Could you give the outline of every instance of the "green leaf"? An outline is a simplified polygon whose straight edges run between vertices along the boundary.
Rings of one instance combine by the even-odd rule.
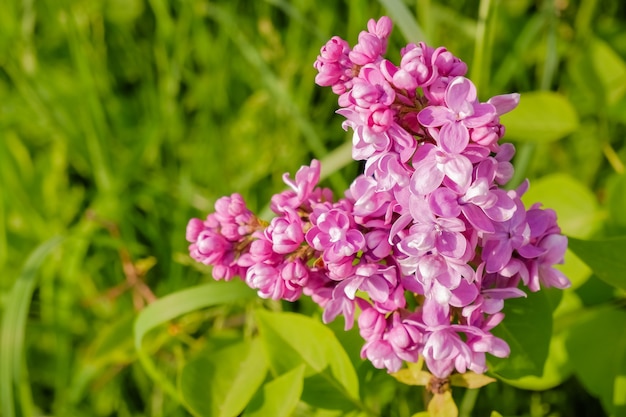
[[[353,409],[360,405],[358,398],[359,389],[357,376],[347,354],[330,329],[314,319],[294,313],[272,313],[259,309],[256,314],[259,331],[272,371],[278,376],[302,364],[306,365],[303,399],[314,407],[325,408]]]
[[[569,360],[569,356],[565,344],[567,332],[559,332],[551,337],[548,355],[542,372],[540,376],[527,375],[517,379],[502,379],[508,384],[517,388],[537,391],[551,389],[559,385],[567,379],[572,374],[572,369]]]
[[[611,224],[616,225],[622,229],[626,229],[626,174],[622,174],[620,175],[612,175],[607,181],[607,207],[609,211],[609,220]]]
[[[37,284],[37,274],[46,257],[63,241],[64,237],[54,237],[43,243],[34,250],[26,261],[20,275],[15,282],[7,299],[1,324],[0,333],[0,410],[5,417],[15,417],[15,410],[14,387],[22,384],[27,375],[22,373],[22,367],[24,363],[24,343],[26,323],[31,300]],[[22,410],[26,415],[28,410]]]
[[[302,395],[302,400],[312,406],[330,410],[340,410],[345,412],[350,411],[355,409],[355,404],[358,404],[357,396],[349,395],[336,381],[335,377],[330,369],[327,368],[321,372],[313,374],[304,378],[304,389]]]
[[[147,352],[143,349],[142,342],[145,335],[151,330],[181,315],[206,307],[254,298],[257,294],[241,281],[235,280],[229,282],[221,281],[200,285],[170,294],[152,303],[139,313],[134,324],[134,345],[142,365],[151,378],[163,388],[173,398],[180,400],[179,393],[171,382],[159,371]]]
[[[494,335],[503,339],[509,344],[511,351],[509,358],[501,358],[489,357],[490,370],[500,377],[507,379],[514,379],[529,375],[541,375],[544,367],[544,363],[547,357],[552,330],[552,307],[544,290],[536,293],[529,293],[527,298],[517,298],[508,300],[503,310],[505,318],[493,331]]]
[[[571,317],[575,317],[579,314],[582,307],[582,302],[575,292],[570,290],[560,292],[562,296],[557,308],[553,313],[554,320],[553,331],[548,354],[541,376],[527,375],[517,379],[502,379],[508,384],[518,388],[530,390],[544,390],[551,389],[559,385],[572,375],[573,370],[569,358],[569,354],[566,347],[566,342],[569,332]]]
[[[583,238],[591,236],[601,225],[601,211],[595,195],[585,186],[577,180],[565,174],[557,173],[533,181],[528,191],[521,197],[527,207],[539,202],[543,208],[552,209],[557,213],[558,223],[565,235]],[[555,266],[569,278],[575,288],[583,284],[591,274],[591,270],[569,249],[565,255],[565,262]]]
[[[240,414],[263,382],[267,373],[267,363],[261,349],[260,342],[256,339],[251,342],[242,342],[215,352],[206,352],[187,363],[181,372],[180,389],[184,402],[191,411],[198,416],[219,417],[234,417]]]
[[[559,270],[565,274],[572,284],[571,288],[576,289],[585,283],[592,275],[591,269],[569,248],[566,251],[564,258],[564,263],[555,265],[555,268]]]
[[[292,415],[299,401],[303,388],[303,379],[306,366],[303,363],[292,370],[287,372],[264,385],[262,389],[252,400],[243,417],[264,417],[268,416],[277,417],[288,417]]]
[[[421,41],[427,41],[427,40],[422,30],[418,24],[412,12],[408,8],[404,2],[400,0],[378,0],[387,10],[389,15],[403,34],[405,39],[409,42],[417,43]]]
[[[593,270],[594,274],[599,278],[612,286],[626,290],[626,276],[623,271],[626,271],[626,236],[610,238],[600,240],[581,240],[573,238],[569,238],[569,246],[572,251]]]
[[[520,141],[541,142],[548,142],[560,139],[572,133],[578,128],[579,122],[578,115],[569,101],[560,94],[546,91],[536,91],[522,94],[518,107],[509,113],[501,115],[501,122],[506,128],[506,138]]]
[[[531,182],[529,190],[523,195],[522,200],[527,207],[537,202],[541,203],[543,208],[554,209],[558,217],[558,223],[565,235],[583,238],[591,236],[599,227],[600,211],[596,197],[588,188],[577,180],[566,174],[556,173]]]
[[[588,59],[592,64],[597,75],[604,88],[604,95],[608,105],[612,105],[621,99],[626,92],[626,64],[622,58],[606,43],[598,38],[594,38],[590,46]]]
[[[570,359],[574,370],[581,382],[591,394],[599,397],[607,413],[614,416],[626,416],[626,400],[623,389],[626,376],[626,326],[626,311],[612,307],[592,311],[579,315],[579,321],[572,326],[567,343],[567,347],[570,353]]]

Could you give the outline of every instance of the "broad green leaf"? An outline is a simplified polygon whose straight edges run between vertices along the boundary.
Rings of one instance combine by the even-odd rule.
[[[566,380],[572,375],[573,371],[566,345],[566,341],[568,336],[572,321],[576,319],[580,313],[583,306],[582,301],[574,291],[573,290],[559,291],[562,296],[561,300],[553,313],[553,331],[548,354],[541,376],[526,375],[514,380],[508,379],[504,379],[508,384],[518,388],[537,391],[540,390],[546,390],[555,388]]]
[[[173,384],[157,369],[156,365],[142,346],[143,337],[151,330],[181,315],[206,307],[254,298],[256,294],[241,281],[235,280],[228,282],[220,281],[196,286],[170,294],[152,303],[139,313],[134,324],[134,344],[139,358],[144,369],[156,383],[160,384],[167,393],[174,398],[180,400],[179,394]]]
[[[564,174],[552,174],[532,182],[529,189],[522,198],[527,208],[536,203],[541,203],[543,208],[552,209],[557,213],[557,219],[563,233],[569,236],[584,238],[592,235],[599,227],[601,223],[601,212],[596,198],[590,190],[574,178]],[[591,274],[591,270],[574,254],[569,249],[565,255],[564,264],[555,265],[557,269],[561,270],[570,280],[575,288],[583,284]]]
[[[514,379],[529,375],[542,375],[545,361],[547,357],[552,330],[552,307],[544,290],[534,293],[528,293],[527,298],[519,298],[507,300],[504,309],[505,319],[493,330],[493,334],[503,339],[509,344],[511,352],[509,358],[498,358],[489,356],[490,370],[499,376],[506,379]]]
[[[360,354],[360,350],[365,342],[359,333],[359,329],[357,325],[348,330],[345,330],[345,322],[342,316],[338,318],[327,324],[326,325],[333,333],[348,355],[355,369],[357,369],[365,363]]]
[[[182,370],[180,380],[180,390],[185,404],[195,415],[213,417],[234,417],[240,414],[263,382],[267,373],[267,364],[258,339],[254,339],[251,343],[243,342],[233,345],[216,352],[205,352],[187,363]]]
[[[565,251],[564,263],[555,265],[555,267],[566,275],[572,284],[571,288],[576,289],[586,282],[592,275],[592,270],[569,248]]]
[[[607,283],[618,288],[626,289],[626,262],[626,236],[596,240],[581,240],[573,238],[569,238],[569,246],[572,251],[591,268],[596,276]]]
[[[272,313],[259,309],[256,314],[259,331],[266,352],[268,356],[270,367],[276,375],[282,374],[302,364],[306,364],[304,392],[303,397],[309,404],[321,408],[337,407],[343,409],[353,408],[358,404],[358,380],[354,369],[345,351],[334,335],[331,330],[316,320],[302,315],[291,313]]]
[[[569,356],[565,346],[566,332],[560,332],[553,335],[550,341],[548,356],[545,362],[543,370],[540,376],[529,375],[516,379],[502,379],[508,384],[518,388],[537,391],[551,389],[563,383],[572,373],[572,368],[569,362]]]
[[[529,141],[543,143],[558,140],[572,133],[578,128],[579,122],[577,113],[570,102],[563,96],[557,93],[545,91],[535,91],[521,94],[520,102],[517,108],[512,111],[501,116],[501,122],[506,128],[506,136],[507,140]]]
[[[279,376],[273,380],[265,384],[262,389],[252,400],[243,417],[264,417],[268,416],[277,417],[288,417],[292,415],[299,401],[303,388],[303,381],[306,365],[302,364],[297,367]]]
[[[326,368],[324,371],[305,377],[304,382],[304,389],[302,395],[302,400],[308,404],[318,408],[333,410],[340,410],[345,413],[354,409],[358,403],[357,396],[351,396],[341,387],[335,381],[335,377],[330,369]]]
[[[618,226],[621,228],[626,229],[626,174],[619,175],[614,175],[607,180],[607,207],[609,211],[609,219],[610,223]]]
[[[605,96],[608,105],[615,104],[626,92],[626,64],[622,58],[606,43],[598,38],[594,38],[590,45],[588,59],[592,64],[597,75],[604,88]]]
[[[567,321],[572,315],[578,314],[583,307],[584,304],[577,292],[570,289],[568,289],[561,292],[562,293],[562,297],[557,307],[553,312],[554,322],[554,332],[556,333],[568,328]],[[560,291],[556,289],[552,289],[555,291]]]
[[[566,174],[556,173],[531,182],[529,190],[523,195],[522,200],[527,207],[540,202],[543,208],[553,209],[557,213],[558,223],[565,235],[582,238],[589,237],[599,228],[600,212],[597,200],[592,192],[580,182]]]
[[[599,397],[607,413],[614,416],[626,416],[626,403],[623,389],[626,373],[626,311],[616,308],[610,307],[587,312],[579,316],[579,320],[571,328],[567,342],[567,346],[574,371],[584,386],[591,394]]]
[[[399,390],[404,389],[399,385],[397,380],[384,370],[374,368],[372,364],[364,361],[358,369],[359,380],[361,384],[361,397],[366,404],[371,404],[377,409],[380,404],[395,403]]]
[[[37,274],[46,257],[63,241],[64,237],[54,237],[43,243],[34,250],[26,261],[20,275],[15,282],[8,297],[3,314],[0,331],[0,410],[5,417],[15,417],[15,410],[14,387],[19,384],[23,384],[23,379],[27,375],[22,373],[22,367],[25,361],[24,355],[25,351],[24,346],[25,330],[28,313],[32,297],[37,284]],[[21,410],[25,413],[29,410]]]

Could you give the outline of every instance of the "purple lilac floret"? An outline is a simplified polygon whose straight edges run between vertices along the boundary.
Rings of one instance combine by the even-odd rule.
[[[294,178],[283,176],[288,189],[272,197],[271,208],[276,216],[268,223],[256,218],[238,193],[218,200],[206,220],[191,219],[187,227],[190,255],[199,262],[213,266],[213,278],[229,280],[238,275],[263,298],[293,301],[306,294],[322,307],[325,323],[344,315],[346,330],[357,324],[365,343],[360,354],[376,367],[398,372],[404,361],[416,362],[421,355],[432,375],[444,379],[454,372],[486,372],[486,352],[497,357],[509,356],[508,343],[490,333],[504,318],[502,311],[506,299],[526,296],[523,288],[534,292],[546,287],[567,288],[571,283],[554,265],[562,262],[568,239],[561,234],[554,211],[535,205],[526,210],[521,199],[529,183],[509,191],[501,188],[512,176],[513,145],[498,143],[505,131],[498,117],[518,106],[519,94],[500,95],[480,103],[474,84],[466,76],[467,66],[443,47],[432,48],[421,42],[403,47],[399,67],[384,58],[393,23],[386,17],[370,21],[353,48],[336,35],[323,46],[315,63],[317,85],[330,87],[338,95],[339,113],[345,117],[344,128],[353,130],[353,158],[365,161],[365,172],[354,180],[342,198],[335,199],[330,190],[319,187],[320,163],[315,160],[299,169]]]

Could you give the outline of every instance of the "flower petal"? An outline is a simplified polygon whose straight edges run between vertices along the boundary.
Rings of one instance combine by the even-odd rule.
[[[448,178],[458,185],[461,189],[466,190],[471,180],[472,168],[471,162],[465,157],[461,155],[449,155],[443,167],[443,171]]]
[[[462,123],[455,122],[453,123],[448,123],[442,126],[439,135],[439,144],[446,152],[454,154],[459,154],[464,151],[469,143],[470,137],[468,130]]]

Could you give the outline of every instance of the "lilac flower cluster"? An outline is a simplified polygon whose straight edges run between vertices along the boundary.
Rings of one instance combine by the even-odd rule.
[[[339,96],[340,114],[345,117],[344,127],[353,130],[353,159],[365,161],[364,173],[355,179],[343,197],[335,200],[330,190],[318,187],[320,168],[318,160],[300,168],[294,179],[284,176],[288,189],[272,197],[271,208],[276,215],[268,225],[247,209],[240,195],[220,198],[206,220],[192,219],[186,231],[193,259],[212,266],[214,279],[231,279],[238,275],[263,298],[295,300],[305,293],[323,308],[323,321],[328,322],[343,314],[346,330],[352,327],[357,310],[359,331],[365,342],[360,354],[378,368],[398,371],[404,361],[416,362],[421,355],[432,374],[440,378],[470,370],[482,374],[486,369],[486,352],[501,358],[510,354],[508,344],[490,332],[503,318],[504,299],[525,296],[520,284],[535,292],[542,287],[566,288],[570,281],[552,266],[562,261],[568,241],[560,232],[554,211],[535,205],[526,210],[520,198],[528,186],[527,182],[512,192],[501,188],[512,176],[513,145],[497,143],[505,132],[498,117],[516,107],[519,94],[498,95],[483,103],[478,100],[475,85],[464,76],[468,67],[443,47],[434,49],[421,42],[404,47],[399,67],[384,58],[392,25],[388,17],[377,21],[371,20],[352,49],[345,40],[335,36],[323,47],[315,63],[317,84],[331,87]]]

